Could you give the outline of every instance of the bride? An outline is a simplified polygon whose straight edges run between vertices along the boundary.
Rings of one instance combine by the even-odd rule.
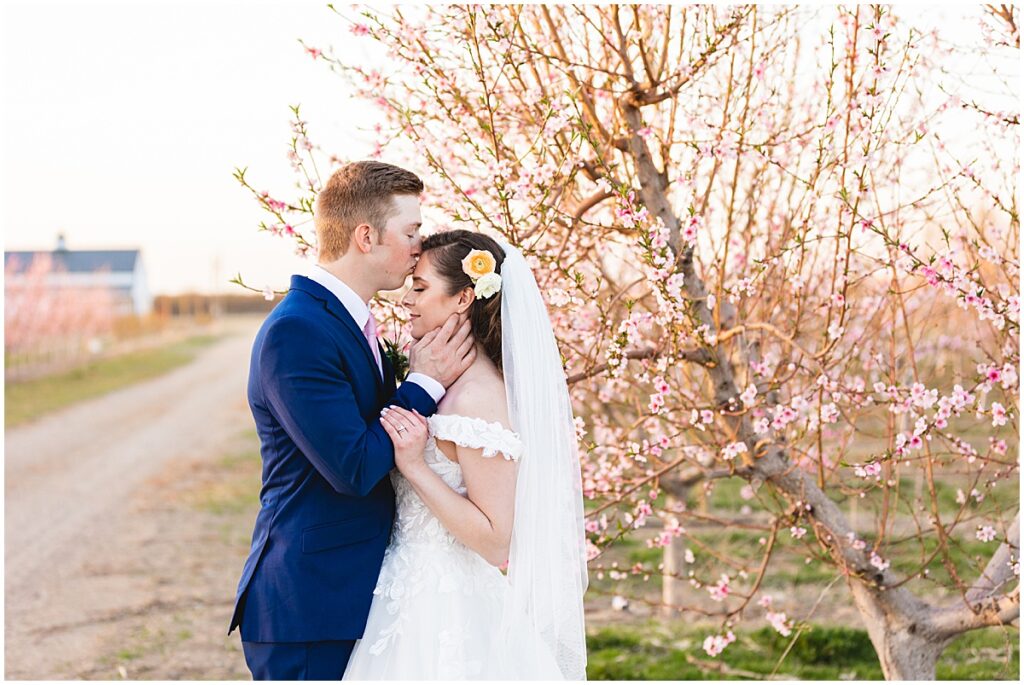
[[[426,238],[410,291],[403,302],[412,317],[412,337],[422,339],[453,313],[469,318],[478,348],[477,360],[445,394],[435,415],[427,419],[398,407],[384,408],[381,421],[395,444],[397,514],[362,639],[357,642],[344,676],[348,680],[403,679],[585,679],[583,596],[587,583],[581,483],[574,424],[561,360],[538,286],[520,251],[481,234],[456,229]],[[507,577],[498,569],[508,563]]]

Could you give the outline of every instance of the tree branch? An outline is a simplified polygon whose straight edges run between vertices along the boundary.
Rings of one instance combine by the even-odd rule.
[[[707,364],[712,360],[711,355],[702,348],[684,350],[676,355],[680,360],[701,364]],[[609,370],[610,365],[606,363],[589,370],[572,375],[567,378],[567,384],[572,385],[583,380],[596,376]],[[636,360],[656,358],[660,353],[658,349],[650,348],[648,349],[637,349],[625,351],[622,356],[626,359]]]
[[[1011,594],[998,598],[990,598],[964,605],[937,610],[928,618],[932,629],[937,635],[944,637],[952,637],[971,630],[985,627],[1005,625],[1018,619],[1020,614],[1020,590],[1018,586]]]
[[[1005,585],[1018,579],[1012,568],[1013,560],[1019,558],[1019,511],[1007,534],[1007,539],[995,552],[979,578],[962,599],[951,605],[935,609],[929,621],[937,634],[948,638],[969,630],[996,625],[1003,625],[1019,618],[1020,608],[1020,585],[1008,594],[1002,594]]]

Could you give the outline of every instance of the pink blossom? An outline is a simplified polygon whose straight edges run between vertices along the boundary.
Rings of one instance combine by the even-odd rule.
[[[721,602],[727,598],[731,591],[729,586],[730,580],[729,576],[723,573],[716,584],[707,588],[708,591],[711,597],[714,601]]]
[[[786,614],[783,612],[776,612],[768,611],[765,617],[772,627],[783,636],[789,636],[791,633],[791,629]]]
[[[721,456],[725,461],[732,461],[735,457],[741,453],[746,453],[748,449],[745,443],[741,441],[737,442],[734,442],[727,445],[723,448]]]
[[[881,472],[881,464],[877,462],[872,462],[861,466],[855,466],[854,468],[856,476],[863,478],[877,478]]]
[[[870,564],[880,571],[886,570],[890,565],[889,561],[885,560],[876,553],[872,552],[870,559]]]
[[[991,542],[996,538],[997,534],[996,530],[991,525],[986,525],[984,526],[979,526],[976,531],[976,537],[979,541],[986,542]]]
[[[710,657],[715,657],[721,654],[728,645],[735,641],[735,636],[730,629],[725,635],[718,635],[708,636],[703,643],[703,649]]]
[[[992,425],[995,427],[1004,426],[1007,422],[1007,414],[1005,408],[999,402],[994,402],[991,407],[992,417]]]

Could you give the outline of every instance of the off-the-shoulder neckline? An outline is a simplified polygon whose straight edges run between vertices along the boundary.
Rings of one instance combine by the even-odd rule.
[[[484,456],[493,456],[500,451],[506,459],[517,461],[523,448],[523,444],[519,434],[496,421],[491,422],[478,417],[471,417],[455,414],[434,414],[427,420],[435,426],[434,430],[436,433],[438,423],[447,427],[462,424],[466,424],[488,432],[496,438],[505,443],[504,447],[494,448],[484,446]],[[452,463],[459,463],[449,459],[440,449],[436,450],[448,461]],[[453,441],[448,435],[441,435],[439,439]],[[434,438],[438,437],[435,432]]]
[[[453,414],[433,414],[429,419],[459,419],[482,424],[488,427],[495,427],[502,431],[509,433],[519,439],[518,434],[498,421],[488,421],[479,417],[471,417],[463,415]]]

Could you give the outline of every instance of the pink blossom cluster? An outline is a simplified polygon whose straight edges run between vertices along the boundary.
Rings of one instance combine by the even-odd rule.
[[[765,617],[769,624],[782,636],[787,637],[792,634],[792,623],[787,617],[786,612],[767,611]]]
[[[880,476],[882,469],[880,462],[870,462],[865,465],[854,465],[854,474],[861,478],[868,479],[874,478],[877,482],[881,480]]]
[[[665,404],[665,399],[670,393],[671,389],[668,383],[660,375],[654,379],[653,384],[656,391],[650,397],[650,401],[648,407],[652,414],[660,414],[664,410]]]
[[[678,519],[670,516],[665,522],[661,532],[655,537],[646,541],[647,548],[663,548],[668,546],[674,538],[678,538],[686,533],[685,529],[679,523]]]
[[[702,646],[705,652],[712,657],[717,657],[731,644],[735,642],[736,638],[732,630],[727,630],[724,634],[712,635],[705,638]]]
[[[731,592],[730,584],[731,580],[727,574],[722,574],[716,583],[707,587],[707,590],[712,600],[718,602],[722,602],[728,597]]]
[[[728,462],[733,460],[740,454],[748,451],[747,445],[741,441],[738,441],[727,444],[722,450],[721,455],[722,459]]]

